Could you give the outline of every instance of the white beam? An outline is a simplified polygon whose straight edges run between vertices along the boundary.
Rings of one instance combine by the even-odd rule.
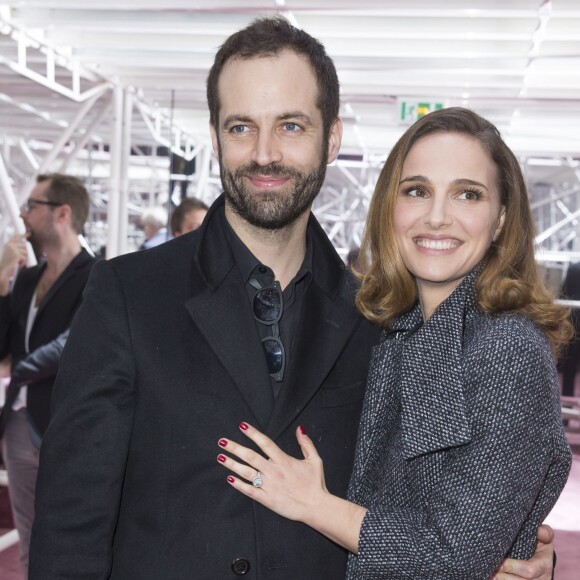
[[[113,116],[112,131],[110,145],[110,179],[107,210],[108,238],[107,237],[106,256],[109,259],[119,255],[119,232],[120,210],[120,185],[123,127],[123,89],[117,85],[113,91]]]
[[[72,160],[76,158],[80,151],[82,151],[88,142],[93,136],[94,130],[99,126],[105,115],[109,111],[111,104],[111,98],[104,105],[100,113],[97,114],[85,131],[84,134],[71,151],[64,159],[60,167],[60,171],[65,172]]]

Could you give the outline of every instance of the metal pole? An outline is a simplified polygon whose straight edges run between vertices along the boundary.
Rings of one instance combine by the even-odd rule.
[[[128,208],[129,192],[129,179],[128,175],[131,150],[131,143],[132,121],[134,98],[132,93],[127,89],[125,93],[123,123],[122,144],[120,167],[119,221],[118,248],[119,254],[127,253]]]
[[[71,122],[51,149],[50,152],[42,162],[39,168],[39,173],[45,172],[55,159],[56,159],[63,149],[80,124],[102,94],[108,87],[105,85],[101,91],[85,102],[83,104]]]
[[[60,167],[59,171],[65,173],[71,161],[75,159],[80,152],[86,145],[91,138],[95,129],[101,122],[104,116],[108,111],[112,102],[109,100],[103,107],[100,113],[95,117],[86,130],[85,134],[82,137],[77,143],[73,150],[71,151],[63,161]]]
[[[169,129],[169,148],[168,152],[169,158],[169,169],[168,192],[166,206],[167,204],[167,220],[166,229],[167,227],[166,239],[168,239],[171,233],[170,222],[171,224],[172,206],[172,181],[171,177],[173,166],[174,153],[173,152],[172,134],[174,117],[175,97],[175,90],[172,88],[171,95],[171,103]]]
[[[77,129],[81,122],[103,93],[109,86],[104,84],[102,89],[90,99],[84,102],[74,118],[63,132],[60,137],[55,143],[46,157],[41,163],[36,174],[41,174],[45,172],[56,159],[63,149],[70,138]],[[21,194],[22,199],[29,194],[35,183],[34,176],[26,185]]]
[[[197,162],[199,169],[199,176],[197,184],[196,196],[206,202],[210,201],[208,198],[207,186],[210,172],[211,152],[211,145],[205,144],[197,156]]]
[[[110,182],[107,211],[108,235],[106,254],[107,258],[113,258],[119,254],[119,222],[120,214],[119,201],[120,197],[121,151],[123,124],[123,89],[118,86],[113,89],[113,117],[112,132],[109,152],[110,156]]]

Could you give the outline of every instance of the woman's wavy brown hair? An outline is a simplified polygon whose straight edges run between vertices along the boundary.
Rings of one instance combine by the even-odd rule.
[[[495,126],[472,111],[456,107],[432,112],[414,123],[396,143],[381,172],[370,205],[360,254],[359,277],[362,283],[356,299],[358,308],[366,318],[387,328],[396,317],[410,309],[417,301],[417,290],[413,276],[407,270],[398,249],[394,233],[394,208],[404,161],[412,146],[421,138],[437,132],[464,134],[478,140],[490,156],[497,169],[500,198],[505,214],[503,227],[486,254],[483,268],[476,282],[476,302],[483,311],[494,314],[504,312],[522,312],[545,332],[556,355],[572,336],[572,327],[569,321],[569,311],[553,302],[553,297],[540,278],[534,256],[534,239],[535,231],[524,178],[516,157],[503,141],[499,132]]]

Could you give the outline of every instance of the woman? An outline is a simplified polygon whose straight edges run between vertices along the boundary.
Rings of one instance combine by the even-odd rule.
[[[347,578],[404,578],[487,579],[506,556],[528,559],[534,551],[536,529],[554,504],[565,483],[572,460],[561,423],[554,354],[570,335],[566,311],[555,305],[538,277],[533,254],[533,225],[524,181],[519,165],[493,125],[469,110],[453,108],[431,113],[413,125],[396,144],[381,173],[370,207],[361,255],[365,272],[356,302],[364,315],[386,328],[372,358],[348,501],[329,494],[325,488],[322,462],[313,443],[300,428],[296,433],[305,458],[302,462],[285,455],[273,442],[244,422],[241,427],[269,459],[231,441],[220,439],[220,445],[242,462],[220,455],[217,459],[239,477],[227,476],[231,486],[287,518],[304,522],[350,551]]]

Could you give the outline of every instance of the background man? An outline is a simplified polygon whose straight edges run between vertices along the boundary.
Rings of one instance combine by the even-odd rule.
[[[183,199],[173,212],[170,219],[173,238],[195,230],[200,227],[208,210],[208,206],[202,201],[193,197],[189,197]]]
[[[567,350],[561,363],[562,379],[562,395],[572,397],[575,395],[575,383],[577,371],[580,365],[580,309],[573,309],[571,315],[575,330],[575,336],[568,346]],[[569,300],[580,300],[580,263],[571,263],[568,268],[562,289],[562,297]]]
[[[155,247],[167,241],[172,237],[168,235],[167,226],[167,212],[162,206],[154,206],[147,209],[141,218],[141,224],[143,228],[145,236],[145,240],[139,249],[147,249]]]
[[[21,212],[26,228],[26,236],[15,235],[6,243],[0,262],[0,359],[10,355],[12,359],[13,375],[0,421],[3,431],[3,456],[8,473],[13,514],[20,538],[20,556],[24,578],[28,577],[28,548],[34,512],[34,498],[40,440],[49,422],[51,391],[67,330],[81,301],[81,295],[94,260],[81,248],[78,238],[88,214],[89,196],[81,181],[73,177],[57,174],[38,176],[37,183]],[[26,263],[26,237],[32,243],[38,255],[42,254],[44,258],[38,266],[17,270]],[[9,293],[11,280],[17,274],[13,290]]]
[[[219,158],[224,195],[212,205],[201,229],[149,252],[133,254],[98,264],[67,345],[55,395],[55,415],[43,445],[37,515],[33,536],[32,579],[78,578],[215,580],[245,576],[252,579],[335,580],[344,577],[346,553],[308,527],[283,519],[230,489],[216,463],[218,436],[235,436],[243,419],[259,426],[287,452],[299,456],[294,430],[303,424],[325,461],[327,485],[337,494],[346,494],[371,348],[378,341],[379,331],[357,313],[353,301],[356,284],[309,209],[324,180],[326,165],[337,157],[342,133],[337,72],[321,44],[282,19],[264,19],[231,36],[217,53],[207,85],[212,143]]]

